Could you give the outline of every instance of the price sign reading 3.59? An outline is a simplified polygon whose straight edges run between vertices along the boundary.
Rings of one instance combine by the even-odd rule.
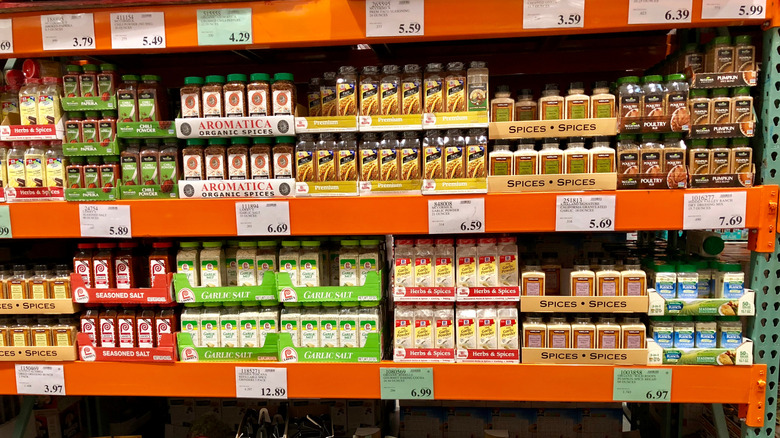
[[[485,232],[485,223],[484,198],[473,198],[469,199],[428,200],[428,219],[429,225],[428,230],[429,234],[466,233],[480,233]]]
[[[433,368],[380,368],[381,394],[381,399],[386,400],[434,400]]]
[[[615,227],[615,195],[602,195],[600,196],[558,196],[556,204],[556,231],[614,231]]]
[[[558,28],[580,28],[584,27],[584,0],[524,0],[523,5],[523,29]]]
[[[291,235],[290,225],[289,202],[285,201],[276,201],[274,202],[236,202],[236,214],[237,234],[249,236],[266,235],[270,236],[279,235]]]
[[[112,49],[159,48],[166,48],[166,38],[164,16],[164,12],[145,12],[141,13],[110,13],[111,25]]]
[[[692,16],[692,0],[657,0],[650,2],[643,0],[630,0],[629,7],[628,24],[690,23]]]

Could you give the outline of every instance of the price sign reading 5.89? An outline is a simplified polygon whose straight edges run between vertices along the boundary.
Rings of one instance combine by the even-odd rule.
[[[366,0],[366,37],[413,36],[424,35],[424,0]]]

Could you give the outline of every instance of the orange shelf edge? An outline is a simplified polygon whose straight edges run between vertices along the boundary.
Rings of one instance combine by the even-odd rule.
[[[583,28],[551,29],[522,29],[523,2],[507,2],[503,0],[482,0],[477,7],[467,0],[425,0],[425,35],[413,37],[367,38],[365,34],[365,0],[288,0],[283,2],[244,2],[209,4],[122,7],[93,9],[72,9],[64,11],[3,13],[0,18],[13,18],[14,54],[2,57],[50,56],[103,54],[111,51],[110,12],[165,12],[167,49],[117,50],[116,53],[153,53],[251,49],[368,43],[404,42],[486,38],[619,32],[680,28],[757,25],[776,19],[777,5],[772,1],[767,3],[766,19],[734,20],[701,20],[702,0],[694,0],[691,15],[691,23],[677,23],[642,25],[627,25],[629,3],[610,0],[590,0],[586,2]],[[253,12],[253,44],[228,46],[197,46],[196,10],[219,8],[251,8]],[[43,51],[39,16],[52,13],[78,13],[89,12],[94,14],[96,50]]]
[[[312,364],[244,363],[178,363],[164,364],[105,362],[64,362],[66,393],[72,395],[203,397],[235,397],[235,366],[282,367],[288,369],[288,398],[347,398],[380,399],[380,367],[415,367],[432,368],[434,373],[434,396],[439,400],[534,401],[575,402],[612,402],[613,365],[451,364],[399,364],[388,362],[377,364],[346,364],[334,363]],[[673,369],[671,395],[672,403],[730,403],[749,406],[763,400],[763,391],[758,382],[766,373],[766,365],[740,366],[692,366],[663,367]],[[1,363],[0,368],[0,394],[16,394],[14,363]],[[748,424],[756,425],[756,417],[763,421],[762,416],[749,418]]]
[[[490,233],[531,232],[555,232],[556,198],[572,192],[431,196],[412,195],[314,198],[289,198],[291,235],[353,235],[426,234],[428,230],[428,200],[479,197],[485,198],[485,229]],[[754,230],[755,251],[772,252],[777,221],[775,204],[778,197],[778,186],[759,186],[746,189],[635,190],[588,192],[575,192],[584,195],[616,195],[615,231],[655,230],[680,230],[683,225],[683,202],[685,193],[699,193],[741,190],[747,191],[745,227]],[[131,206],[132,235],[139,237],[236,236],[235,203],[249,199],[150,200],[116,201],[112,205],[122,204]],[[9,203],[13,236],[17,238],[80,238],[78,203],[56,202]]]

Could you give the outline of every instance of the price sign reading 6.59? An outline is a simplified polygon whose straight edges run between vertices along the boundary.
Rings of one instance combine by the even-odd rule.
[[[428,230],[429,234],[466,233],[481,233],[485,232],[485,215],[484,198],[471,198],[469,199],[454,199],[432,200],[428,200],[428,218],[429,226]]]

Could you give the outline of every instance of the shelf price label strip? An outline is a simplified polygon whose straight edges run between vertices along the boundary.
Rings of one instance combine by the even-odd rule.
[[[62,396],[66,395],[64,376],[64,369],[63,365],[15,364],[16,385],[18,394],[42,395],[57,395]]]
[[[131,238],[132,234],[130,206],[126,205],[109,205],[87,204],[79,204],[80,231],[81,237]]]
[[[138,13],[110,13],[112,49],[151,49],[166,48],[166,38],[164,12],[140,12]]]
[[[10,207],[7,205],[0,205],[0,238],[13,238],[13,234],[12,229],[10,217]]]
[[[434,400],[433,368],[380,368],[381,400]]]
[[[225,45],[249,45],[253,43],[252,22],[252,8],[242,8],[240,9],[206,9],[197,11],[197,23],[198,45],[202,46]]]
[[[708,229],[745,228],[747,192],[743,191],[688,193],[684,193],[683,230]]]
[[[672,390],[671,386],[672,376],[672,369],[613,368],[613,401],[638,402],[670,402]]]
[[[0,53],[5,54],[9,54],[13,53],[14,48],[13,41],[12,23],[13,23],[12,19],[0,19]]]
[[[268,236],[291,235],[290,220],[289,202],[283,201],[275,202],[236,202],[235,206],[236,210],[236,223],[238,236],[255,236],[259,235]]]
[[[556,231],[615,231],[615,211],[616,195],[601,195],[599,196],[558,196],[556,202]]]
[[[389,37],[412,36],[421,36],[425,34],[424,0],[369,0],[365,1],[366,9],[366,37]]]
[[[43,50],[75,50],[96,49],[93,13],[82,13],[80,14],[67,14],[41,15],[41,26],[43,46]]]
[[[702,0],[702,10],[701,19],[765,19],[766,15],[767,4],[766,0]]]
[[[692,17],[692,0],[657,0],[654,2],[649,2],[642,0],[630,0],[629,5],[628,24],[654,24],[677,23],[691,23]]]
[[[530,29],[583,28],[585,20],[584,8],[585,0],[524,0],[523,5],[523,29]]]
[[[485,233],[485,199],[481,197],[477,198],[463,199],[428,200],[428,230],[429,234],[469,233]]]
[[[239,367],[235,367],[236,398],[246,398],[279,399],[286,400],[288,397],[287,380],[287,368],[281,368]]]

